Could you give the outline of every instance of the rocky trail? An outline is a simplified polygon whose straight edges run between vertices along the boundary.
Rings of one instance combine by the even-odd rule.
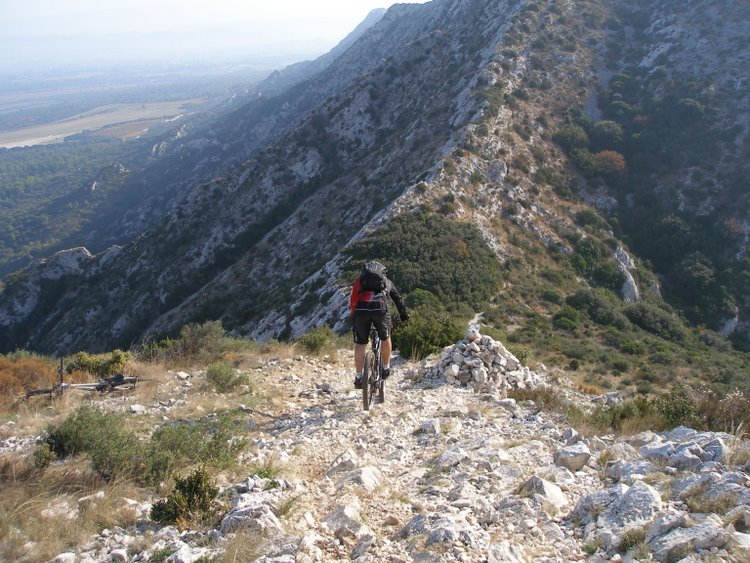
[[[363,562],[536,562],[648,560],[669,561],[750,561],[750,496],[746,442],[729,434],[701,433],[683,427],[664,434],[649,432],[627,437],[601,436],[585,437],[530,402],[505,398],[511,372],[490,361],[483,383],[463,385],[452,374],[465,375],[465,369],[449,367],[458,359],[460,365],[479,357],[468,339],[427,366],[402,363],[387,382],[386,402],[363,412],[360,392],[352,389],[350,352],[339,352],[335,358],[286,358],[266,360],[254,370],[279,405],[267,411],[240,405],[248,420],[248,447],[241,460],[242,466],[278,468],[274,477],[249,474],[240,482],[221,482],[223,497],[229,500],[215,529],[181,530],[149,521],[150,502],[137,505],[140,516],[135,527],[106,529],[77,550],[58,555],[55,562],[164,561],[184,562],[227,560],[228,546],[243,536],[253,549],[234,559],[276,562],[358,561]],[[136,405],[130,397],[104,400],[104,406],[136,416],[168,416],[170,409],[185,407],[203,374],[169,373],[169,383],[152,405]],[[566,384],[565,374],[550,375],[543,368],[538,374],[525,369],[527,385],[553,385],[580,407],[617,398],[584,396]],[[10,438],[3,441],[3,451],[25,445]]]

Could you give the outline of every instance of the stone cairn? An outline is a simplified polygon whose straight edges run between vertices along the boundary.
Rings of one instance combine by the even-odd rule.
[[[532,389],[543,385],[541,377],[527,367],[521,365],[520,361],[499,342],[488,336],[481,335],[477,325],[471,324],[468,328],[465,338],[454,345],[443,348],[438,362],[423,373],[425,378],[434,380],[443,379],[449,384],[473,387],[476,391],[490,389]]]

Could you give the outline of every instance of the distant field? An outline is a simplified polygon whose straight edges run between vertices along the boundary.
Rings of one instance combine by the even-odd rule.
[[[152,103],[115,104],[103,106],[67,119],[47,124],[10,131],[0,132],[0,147],[9,148],[52,143],[62,141],[65,137],[85,131],[97,131],[107,127],[118,125],[118,127],[106,132],[110,134],[121,133],[120,137],[127,138],[136,137],[151,125],[165,119],[170,119],[191,111],[204,102],[203,98],[179,101]]]

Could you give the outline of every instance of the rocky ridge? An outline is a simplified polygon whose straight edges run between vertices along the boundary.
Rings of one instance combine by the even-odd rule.
[[[508,398],[501,387],[485,387],[479,393],[469,387],[447,384],[446,378],[423,376],[435,366],[401,363],[387,386],[386,401],[363,413],[360,394],[351,388],[351,352],[339,352],[334,359],[267,359],[256,369],[268,390],[282,398],[282,407],[270,412],[240,406],[247,416],[248,448],[241,456],[241,465],[257,466],[269,461],[282,468],[277,478],[249,474],[243,480],[221,482],[222,497],[227,499],[216,528],[187,530],[154,524],[148,516],[152,504],[123,499],[139,515],[132,527],[105,529],[75,550],[58,555],[55,562],[148,561],[158,553],[168,561],[185,563],[220,557],[238,537],[256,538],[247,560],[266,562],[367,561],[431,562],[450,561],[524,562],[611,561],[653,558],[658,561],[745,561],[750,555],[750,485],[749,442],[731,434],[701,432],[681,427],[665,433],[644,432],[634,436],[587,436],[566,425],[560,415],[542,411],[533,401]],[[166,384],[173,399],[140,405],[127,399],[105,400],[100,405],[136,416],[164,416],[188,403],[203,379],[203,373],[170,372]],[[551,385],[571,403],[585,408],[616,397],[588,397],[571,388],[564,373],[552,374],[538,366],[538,385]],[[46,507],[40,518],[75,518],[78,511],[103,500],[96,494]],[[12,437],[2,440],[2,452],[22,455],[31,441]]]

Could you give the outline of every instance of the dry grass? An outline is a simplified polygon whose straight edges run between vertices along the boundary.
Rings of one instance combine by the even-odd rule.
[[[634,435],[647,430],[658,431],[663,429],[664,425],[664,419],[656,415],[651,414],[643,416],[629,418],[622,421],[618,434],[627,436],[630,435]]]
[[[588,395],[592,395],[596,396],[605,393],[605,389],[597,385],[582,381],[581,382],[581,378],[578,378],[575,383],[576,388],[581,392]]]
[[[32,397],[15,405],[14,414],[17,424],[8,434],[20,437],[29,436],[38,436],[50,424],[54,424],[64,419],[83,404],[91,401],[92,397],[88,392],[76,391],[71,390],[59,396],[51,398],[44,396]]]
[[[227,543],[223,560],[223,563],[241,563],[254,560],[262,554],[262,547],[265,541],[265,537],[260,533],[254,530],[246,529],[244,530],[238,530]]]
[[[168,381],[169,376],[166,369],[163,366],[135,361],[130,361],[125,367],[124,372],[129,376],[139,378],[132,395],[135,401],[141,404],[149,404],[155,401],[160,386],[165,385]]]
[[[44,473],[33,470],[33,465],[22,461],[17,469],[22,469],[14,481],[8,482],[0,496],[0,561],[45,561],[88,540],[91,535],[106,527],[124,526],[135,522],[137,515],[124,498],[140,498],[143,494],[130,482],[106,483],[77,459],[55,464]],[[93,497],[84,502],[80,499],[102,492],[101,498]],[[8,468],[7,460],[4,467]]]
[[[253,369],[269,360],[288,360],[304,354],[300,348],[294,344],[282,343],[275,341],[271,341],[264,343],[259,343],[253,346],[251,350],[238,352],[225,352],[224,359],[234,367],[243,371]]]

